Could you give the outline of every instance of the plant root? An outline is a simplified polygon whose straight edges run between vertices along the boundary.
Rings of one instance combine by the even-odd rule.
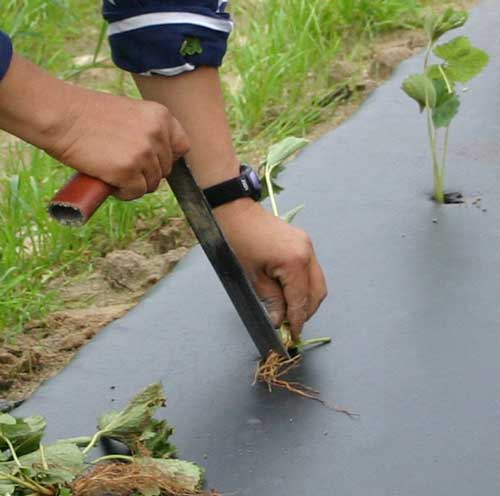
[[[183,487],[182,480],[176,480],[150,464],[111,462],[106,462],[95,465],[71,484],[72,496],[130,496],[134,494],[149,494],[159,491],[162,496],[219,496],[219,493],[211,491],[207,492],[187,490]]]
[[[330,405],[320,397],[320,392],[297,381],[287,381],[284,377],[290,372],[301,365],[303,358],[302,354],[298,354],[289,359],[284,357],[273,351],[271,351],[266,358],[259,362],[255,373],[253,385],[258,382],[266,384],[270,393],[275,388],[286,390],[296,395],[319,402],[324,406],[338,412],[353,418],[359,417],[359,415],[351,412],[344,408]],[[314,345],[326,344],[330,341],[320,337],[320,340],[315,340]]]
[[[272,350],[266,358],[259,363],[257,367],[254,379],[254,383],[261,382],[267,385],[269,392],[272,392],[273,387],[285,389],[295,394],[324,403],[319,397],[320,393],[313,389],[298,382],[288,381],[282,378],[291,371],[299,366],[302,361],[302,355],[298,354],[290,359],[283,357]]]

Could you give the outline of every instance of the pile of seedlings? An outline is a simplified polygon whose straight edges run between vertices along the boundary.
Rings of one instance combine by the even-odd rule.
[[[155,411],[166,404],[162,386],[158,383],[149,386],[133,398],[123,410],[106,412],[98,420],[98,430],[93,436],[64,439],[48,445],[43,444],[43,437],[46,426],[46,420],[40,416],[17,418],[7,414],[0,415],[0,496],[100,496],[104,495],[123,496],[139,495],[148,496],[177,496],[216,495],[214,492],[203,492],[204,470],[194,463],[175,459],[175,446],[169,441],[174,429],[165,421],[153,419]],[[101,439],[111,439],[124,445],[131,455],[108,455],[89,461],[89,455]]]

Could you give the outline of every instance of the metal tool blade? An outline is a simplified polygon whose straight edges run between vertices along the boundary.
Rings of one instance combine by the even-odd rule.
[[[234,306],[262,357],[266,357],[270,350],[274,351],[285,357],[289,357],[288,353],[272,324],[266,310],[256,294],[243,269],[224,236],[203,193],[196,183],[193,176],[184,159],[180,158],[175,164],[168,178],[168,182],[176,197],[190,225],[223,285]]]

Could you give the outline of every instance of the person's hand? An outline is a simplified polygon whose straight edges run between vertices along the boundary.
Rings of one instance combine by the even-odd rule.
[[[307,234],[303,231],[274,216],[260,205],[249,199],[242,199],[219,207],[214,211],[227,239],[251,280],[257,293],[266,306],[274,325],[279,326],[285,319],[289,321],[293,339],[298,340],[304,324],[316,311],[327,294],[326,282],[321,268],[316,258],[312,244]]]
[[[164,105],[154,102],[145,102],[88,90],[55,78],[30,62],[14,54],[9,70],[0,85],[0,128],[5,130],[43,149],[60,161],[79,171],[100,179],[116,188],[116,196],[126,200],[136,198],[156,189],[161,179],[169,174],[174,161],[189,150],[187,137],[181,126]]]
[[[165,106],[154,102],[141,101],[75,88],[77,97],[82,100],[73,102],[71,115],[66,119],[67,124],[53,139],[46,151],[59,161],[89,175],[100,179],[116,188],[115,196],[125,200],[131,200],[156,190],[161,180],[169,175],[174,161],[187,152],[189,148],[186,134],[178,122],[171,114]]]

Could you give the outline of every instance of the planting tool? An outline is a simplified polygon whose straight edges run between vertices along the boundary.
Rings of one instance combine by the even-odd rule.
[[[272,324],[269,317],[222,232],[203,193],[196,183],[184,159],[177,161],[168,178],[168,182],[203,249],[227,292],[246,328],[260,353],[264,357],[272,350],[288,358],[288,353]],[[76,226],[84,224],[113,191],[112,187],[95,178],[78,173],[58,192],[49,205],[49,214],[63,224]]]

